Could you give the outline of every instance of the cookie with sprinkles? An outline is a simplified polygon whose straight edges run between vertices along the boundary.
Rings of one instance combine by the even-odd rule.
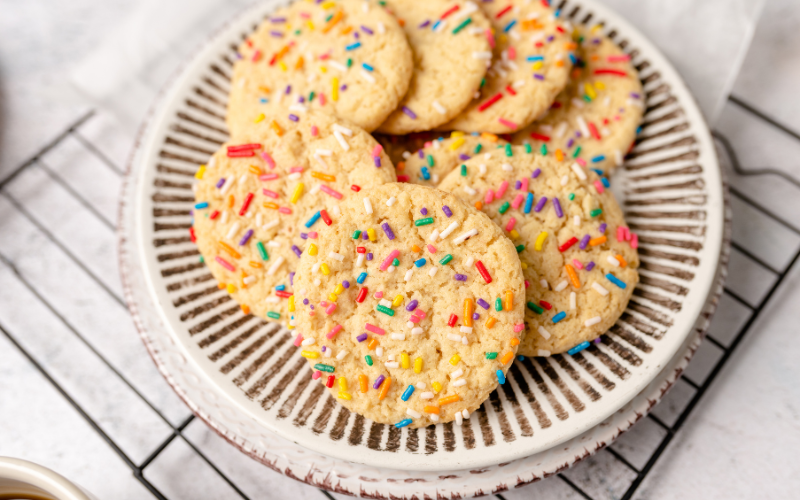
[[[395,163],[398,175],[398,180],[423,185],[434,187],[452,171],[460,167],[473,156],[488,152],[504,147],[507,143],[493,134],[466,134],[462,132],[452,132],[448,138],[441,137],[426,143],[424,147],[412,154],[405,155],[403,161]]]
[[[313,369],[313,378],[326,385],[343,406],[374,421],[402,427],[418,427],[455,420],[458,424],[482,404],[499,383],[506,383],[505,374],[513,360],[524,329],[523,276],[514,246],[487,216],[449,194],[423,186],[395,183],[374,188],[341,204],[342,216],[320,231],[318,240],[308,246],[301,259],[295,279],[298,336],[295,341]]]
[[[519,253],[526,282],[526,332],[518,353],[529,356],[546,356],[564,352],[575,353],[587,347],[611,327],[624,311],[638,281],[638,237],[626,226],[622,211],[608,188],[608,180],[574,162],[558,161],[553,157],[536,154],[529,146],[509,146],[502,150],[477,156],[466,162],[466,176],[454,170],[440,183],[439,188],[451,192],[484,211],[509,237]]]
[[[546,2],[535,2],[528,0],[498,0],[484,3],[479,4],[491,21],[494,29],[486,33],[494,52],[483,56],[491,59],[491,65],[483,84],[473,100],[462,113],[438,129],[486,132],[499,134],[514,132],[528,125],[544,113],[567,84],[575,47],[557,12],[546,6]]]
[[[414,57],[414,69],[409,88],[400,105],[377,130],[383,133],[398,135],[430,130],[451,120],[469,104],[474,94],[478,90],[487,70],[487,61],[483,57],[491,51],[485,32],[490,28],[490,22],[474,2],[462,0],[385,0],[386,7],[396,16],[406,32]]]
[[[545,154],[549,151],[573,158],[581,164],[610,171],[622,165],[624,156],[633,143],[643,115],[644,108],[642,84],[628,54],[602,33],[600,25],[589,29],[576,29],[573,33],[573,38],[578,47],[575,52],[576,62],[573,67],[571,80],[567,87],[558,97],[548,113],[542,118],[513,135],[512,142],[516,144],[529,143],[537,150]]]
[[[324,113],[297,112],[257,124],[225,144],[197,174],[196,197],[192,235],[214,277],[241,306],[243,311],[286,324],[290,322],[293,306],[293,275],[303,250],[318,238],[317,233],[321,228],[334,223],[339,216],[339,205],[354,196],[360,200],[363,192],[396,179],[391,163],[375,140],[361,129]]]
[[[281,109],[298,104],[325,111],[347,120],[368,131],[376,129],[398,105],[407,91],[413,70],[412,53],[403,30],[393,16],[375,2],[359,0],[329,0],[322,2],[297,1],[286,7],[275,10],[238,49],[239,59],[234,65],[227,115],[227,123],[234,137],[254,123],[282,113]]]

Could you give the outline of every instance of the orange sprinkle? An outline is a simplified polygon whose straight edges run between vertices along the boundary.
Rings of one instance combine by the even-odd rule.
[[[565,269],[572,284],[576,289],[580,288],[580,281],[578,276],[574,268],[570,264],[566,264]]]
[[[270,125],[273,130],[275,131],[278,136],[282,136],[283,135],[283,131],[279,124],[274,120],[273,120]]]
[[[490,316],[491,317],[488,317],[486,323],[485,321],[485,326],[487,329],[491,329],[496,324],[496,320],[495,318]]]
[[[593,247],[600,245],[606,242],[608,238],[604,235],[599,237],[591,239],[590,238],[589,245]]]
[[[262,173],[261,168],[255,165],[250,165],[248,168],[250,172],[256,175],[260,175]]]
[[[365,394],[368,390],[368,378],[367,376],[363,374],[359,374],[358,378],[360,387],[360,392]]]
[[[328,182],[332,182],[336,180],[335,176],[316,171],[311,171],[311,176],[314,178],[322,180]]]
[[[573,50],[577,49],[577,44],[574,42],[566,42],[564,48],[567,50]]]
[[[322,33],[328,33],[336,24],[342,20],[343,16],[343,12],[339,9],[322,29]]]
[[[241,257],[241,255],[233,248],[221,240],[218,242],[221,248],[232,257],[236,259],[242,258]]]
[[[260,263],[255,261],[250,261],[249,263],[250,267],[257,268],[261,268],[264,266]]]
[[[626,261],[623,257],[622,255],[615,255],[615,257],[623,268],[627,266],[627,262]]]
[[[578,68],[574,68],[571,73],[571,78],[573,79],[577,79],[579,78],[581,74],[581,70]]]
[[[403,172],[406,165],[404,161],[400,161],[396,167],[396,171],[399,172]]]
[[[504,310],[507,311],[511,311],[513,307],[513,291],[509,291],[511,290],[505,292],[505,299],[503,305]]]
[[[304,64],[304,59],[302,55],[298,57],[298,58],[294,68],[296,70],[302,69]]]
[[[424,408],[424,412],[429,413],[438,414],[440,413],[440,409],[438,406],[426,405]]]
[[[401,19],[398,19],[398,24],[402,27],[406,26],[405,25],[405,20]]]
[[[381,387],[379,395],[379,400],[381,400],[385,399],[386,395],[387,395],[391,385],[391,381],[392,381],[391,377],[387,377]]]
[[[266,94],[267,94],[271,93],[271,89],[268,87],[261,85],[258,87],[259,91],[260,91]]]
[[[508,351],[510,352],[505,353],[500,360],[501,364],[504,365],[508,363],[512,360],[514,356],[514,352]]]
[[[468,298],[464,300],[463,311],[463,322],[464,326],[471,327],[473,323],[472,315],[474,311],[474,304],[472,299]]]
[[[352,32],[353,31],[353,27],[351,26],[344,26],[341,31],[340,29],[340,34],[342,35],[346,35]]]
[[[497,135],[485,132],[481,134],[481,138],[488,140],[492,142],[496,142],[500,139]]]
[[[272,202],[263,202],[263,207],[265,208],[274,209],[278,209],[279,207],[276,203]]]
[[[557,67],[563,67],[564,65],[564,61],[562,60],[557,60],[555,64],[556,64]]]
[[[555,152],[555,156],[558,162],[559,161],[563,161],[564,157],[564,155],[561,149],[556,149]]]
[[[457,394],[454,395],[442,398],[440,398],[438,402],[439,406],[443,406],[452,403],[454,403],[460,400],[460,396]]]
[[[374,338],[372,338],[369,342],[367,347],[368,347],[369,350],[374,350],[379,344],[378,340]]]
[[[481,201],[477,201],[474,206],[475,206],[476,209],[481,210],[483,205],[483,204]]]
[[[415,253],[419,253],[421,250],[419,246],[415,244],[416,245],[412,245],[411,250]]]
[[[520,344],[520,342],[519,338],[513,337],[510,342],[511,346],[516,346]]]
[[[227,202],[228,208],[232,208],[234,204],[235,200],[234,195],[229,195],[228,198]]]
[[[224,289],[228,286],[225,283],[219,282],[218,283],[218,289]]]
[[[246,304],[242,304],[241,307],[242,312],[246,315],[250,314],[250,308]]]

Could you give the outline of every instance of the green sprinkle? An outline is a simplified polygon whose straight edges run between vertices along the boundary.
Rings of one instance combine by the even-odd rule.
[[[395,258],[392,262],[392,265],[396,267],[399,266],[399,259]]]
[[[545,311],[540,307],[534,303],[529,301],[526,305],[529,309],[533,311],[537,314],[541,314]]]
[[[467,169],[466,165],[462,164],[461,167],[461,176],[467,177]]]
[[[480,87],[478,88],[480,88],[484,87],[486,83],[486,79],[484,77],[481,81]]]
[[[542,144],[540,148],[540,153],[543,155],[547,155],[547,151],[548,152],[546,144]]]
[[[314,365],[314,369],[330,373],[334,373],[335,367],[330,365],[319,363],[318,363]]]
[[[432,217],[428,217],[426,218],[418,219],[414,221],[415,226],[420,227],[418,226],[423,226],[431,224],[435,221]]]
[[[495,310],[498,311],[498,312],[503,310],[503,306],[501,298],[497,297],[495,301]]]
[[[574,200],[575,196],[575,194],[574,193],[570,193],[568,197],[568,198],[570,201]]]
[[[482,150],[482,146],[479,142],[474,149],[474,150],[473,154],[477,154]]]
[[[267,313],[267,316],[272,319],[278,319],[280,318],[280,314],[276,312],[272,311],[271,311]]]
[[[386,6],[386,2],[383,0],[381,0],[377,3],[382,6]]]
[[[309,102],[312,102],[314,100],[315,96],[316,95],[314,91],[311,91],[308,98]]]
[[[385,306],[379,304],[377,307],[377,310],[389,316],[394,316],[395,312],[395,311]]]
[[[579,155],[581,150],[581,146],[578,146],[574,152],[573,154],[573,158],[577,158]]]
[[[458,33],[464,28],[469,25],[472,21],[471,17],[465,20],[455,28],[453,29],[452,34],[455,34],[454,35]]]
[[[515,247],[517,252],[520,253],[525,249],[525,245],[521,244]]]
[[[326,23],[330,21],[330,20],[333,16],[333,14],[331,14],[325,18],[325,21]]]
[[[202,263],[204,263],[204,257],[202,256],[199,257],[199,262]]]
[[[299,30],[295,30],[294,33],[297,37],[298,36],[301,34],[301,30],[297,29]]]
[[[442,258],[439,262],[441,265],[445,265],[452,261],[453,257],[451,254],[447,254],[446,256]]]
[[[352,239],[358,239],[361,237],[362,231],[360,230],[355,230],[352,236]]]
[[[262,260],[266,261],[269,260],[269,256],[265,248],[263,243],[259,240],[256,245],[259,253],[262,259]]]
[[[496,352],[487,352],[485,355],[486,359],[492,360],[497,358],[498,353]]]
[[[373,361],[371,356],[370,355],[366,355],[365,358],[365,360],[368,365],[369,366],[373,366]]]
[[[588,95],[584,95],[583,98],[587,103],[592,101],[592,100]]]
[[[507,157],[512,157],[513,155],[512,147],[510,143],[509,143],[505,145],[505,153]]]
[[[531,154],[532,152],[532,148],[530,144],[528,143],[525,144],[525,149],[526,153]]]
[[[346,62],[346,65],[348,68],[352,66],[353,63],[352,58],[348,58]]]
[[[590,214],[591,217],[596,217],[604,212],[602,211],[603,210],[598,208],[591,211]]]
[[[510,207],[510,203],[507,201],[503,203],[504,204],[500,207],[499,212],[500,214],[504,214],[509,208]]]
[[[204,216],[205,218],[209,218],[210,213],[209,215],[209,213],[205,213]]]
[[[433,156],[429,154],[426,159],[429,166],[430,167],[434,167],[435,163]]]

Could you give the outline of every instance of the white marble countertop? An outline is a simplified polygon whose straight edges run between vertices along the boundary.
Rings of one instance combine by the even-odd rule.
[[[194,418],[156,371],[139,340],[123,302],[116,262],[115,221],[121,174],[134,138],[107,113],[86,114],[91,107],[58,85],[70,66],[108,36],[111,20],[135,9],[132,0],[24,1],[0,0],[0,187],[0,373],[0,455],[20,457],[48,466],[81,484],[102,499],[181,498],[313,499],[342,498],[291,480],[245,457]],[[682,379],[652,413],[611,446],[556,477],[496,496],[507,499],[540,498],[556,499],[795,498],[800,487],[795,450],[800,449],[800,347],[796,305],[800,295],[800,105],[795,91],[800,73],[800,6],[794,0],[768,0],[733,90],[714,125],[732,190],[734,241],[728,282],[710,333]],[[55,141],[64,130],[77,123],[66,136]]]

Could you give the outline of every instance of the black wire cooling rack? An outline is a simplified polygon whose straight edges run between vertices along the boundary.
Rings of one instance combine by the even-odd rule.
[[[722,341],[709,334],[705,340],[722,351],[701,384],[684,375],[681,379],[694,393],[683,401],[683,407],[667,422],[652,413],[646,417],[660,429],[657,444],[649,451],[646,459],[631,460],[626,454],[624,447],[608,447],[597,453],[606,453],[628,471],[624,476],[627,486],[621,495],[622,500],[631,499],[685,423],[698,403],[704,396],[798,260],[799,249],[781,269],[765,261],[735,241],[731,244],[736,251],[773,276],[774,280],[758,303],[753,304],[726,286],[724,294],[748,310],[750,315],[732,339]],[[148,467],[175,439],[182,440],[226,482],[242,499],[249,499],[248,495],[183,433],[195,417],[191,416],[175,425],[140,392],[136,385],[127,379],[99,350],[95,349],[78,328],[72,324],[18,268],[12,259],[0,252],[0,261],[12,271],[20,282],[82,342],[86,344],[108,367],[170,427],[172,433],[144,459],[137,463],[103,428],[98,422],[48,370],[20,341],[18,333],[12,333],[0,316],[0,331],[72,406],[88,424],[127,465],[134,477],[158,499],[168,499],[144,474]],[[123,305],[125,300],[101,279],[30,211],[8,189],[20,175],[33,166],[41,167],[52,182],[61,184],[78,203],[109,228],[115,229],[115,223],[101,213],[84,197],[42,160],[46,155],[68,139],[74,139],[114,174],[121,177],[125,167],[114,162],[82,132],[89,122],[96,119],[96,112],[90,111],[82,116],[36,153],[0,180],[0,193],[26,221],[39,231],[92,280],[108,293],[113,300]],[[800,189],[800,182],[776,170],[744,170],[739,164],[735,149],[723,135],[715,132],[714,136],[719,147],[728,159],[735,174],[742,176],[767,175],[776,176]],[[783,217],[766,208],[744,192],[731,188],[731,195],[800,237],[800,231]],[[739,99],[731,96],[729,102],[763,122],[800,142],[800,135]],[[588,491],[568,470],[547,481],[562,481],[586,500],[599,498],[596,492]],[[320,497],[336,498],[327,491],[320,490]],[[496,494],[497,499],[506,500],[503,494]],[[509,492],[506,496],[517,496]]]

